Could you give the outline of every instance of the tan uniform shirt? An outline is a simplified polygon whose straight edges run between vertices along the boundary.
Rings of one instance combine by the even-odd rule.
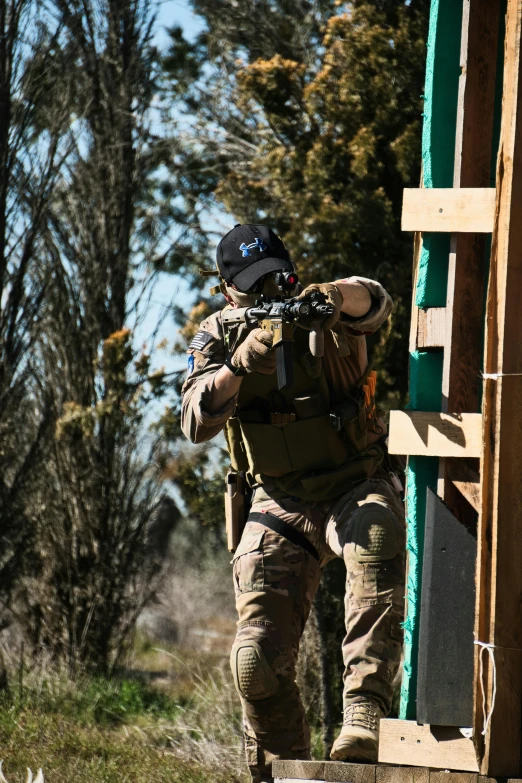
[[[234,413],[237,396],[230,400],[223,409],[213,414],[208,413],[215,374],[224,363],[226,354],[220,310],[202,322],[199,328],[197,344],[198,348],[190,348],[188,352],[193,356],[193,368],[183,385],[182,398],[181,427],[186,437],[194,443],[200,443],[211,439],[222,430],[226,422]],[[363,376],[367,368],[367,352],[365,335],[375,332],[389,316],[393,306],[390,296],[378,282],[361,277],[351,277],[346,280],[361,283],[371,292],[373,305],[367,315],[358,319],[342,316],[332,331],[325,334],[325,351],[323,359],[324,371],[332,389],[342,398],[342,393],[350,390]]]

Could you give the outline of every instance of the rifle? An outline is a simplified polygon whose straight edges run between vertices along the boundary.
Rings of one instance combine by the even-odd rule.
[[[295,287],[298,281],[297,274],[293,273],[277,273],[274,277],[281,293],[275,297],[261,296],[253,307],[225,310],[223,314],[223,323],[230,325],[244,324],[249,330],[258,327],[273,333],[273,346],[276,352],[276,362],[278,389],[284,389],[294,384],[294,377],[292,353],[292,343],[294,339],[294,331],[297,325],[310,330],[310,352],[315,357],[321,357],[324,352],[324,333],[321,325],[334,311],[333,306],[327,302],[327,297],[319,292],[314,292],[304,298],[285,297],[289,289]]]

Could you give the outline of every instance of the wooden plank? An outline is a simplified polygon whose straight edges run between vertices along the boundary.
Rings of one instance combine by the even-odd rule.
[[[430,773],[430,783],[477,783],[478,779],[478,774],[469,772],[452,773],[447,770],[432,770]]]
[[[273,773],[274,777],[284,779],[295,779],[311,781],[316,780],[324,781],[324,773],[325,761],[284,760],[278,760],[273,762]]]
[[[319,780],[313,780],[306,778],[302,778],[298,779],[294,778],[283,778],[277,777],[274,779],[274,783],[301,783],[316,783],[324,783],[323,779]]]
[[[493,134],[500,0],[464,0],[462,31],[454,174],[454,188],[484,188],[491,185],[491,155]],[[447,317],[443,372],[443,411],[453,411],[458,413],[479,411],[479,373],[482,368],[482,341],[480,337],[484,330],[483,307],[485,282],[486,238],[484,234],[456,233],[451,237],[446,312]],[[447,475],[447,465],[441,460],[440,471],[439,493],[455,515],[467,526],[476,525],[476,510],[464,485],[457,489]]]
[[[470,466],[466,460],[448,459],[446,463],[446,474],[448,479],[463,496],[476,512],[480,512],[480,503],[481,499],[480,484],[480,474]]]
[[[353,764],[341,762],[328,762],[274,761],[274,767],[276,774],[274,783],[324,783],[324,781],[331,783],[360,783],[362,775],[367,781],[369,775],[372,781],[375,774],[375,783],[500,783],[497,779],[466,772],[453,772],[448,770],[430,769],[426,767],[364,764]],[[309,771],[314,764],[320,764],[325,773],[315,780],[309,777]],[[502,783],[522,783],[521,779],[506,779]],[[290,773],[290,777],[280,777],[283,767]],[[300,772],[304,774],[302,778],[295,777]]]
[[[299,780],[304,781],[335,781],[335,783],[375,783],[375,774],[376,766],[372,764],[355,764],[344,762],[338,762],[278,760],[273,762],[273,774],[276,780],[293,781]],[[404,783],[414,783],[410,780]]]
[[[404,188],[402,219],[402,231],[454,232],[472,232],[491,233],[493,229],[493,222],[495,203],[495,188]]]
[[[422,251],[422,236],[420,232],[416,232],[414,236],[413,272],[412,289],[412,305],[410,329],[409,342],[409,350],[411,354],[417,350],[418,321],[421,311],[415,303],[420,259]]]
[[[292,778],[283,778],[277,777],[274,779],[274,783],[300,783],[300,781],[303,783],[324,783],[323,779],[319,780],[314,780],[307,778],[298,778],[300,779]]]
[[[419,767],[403,767],[379,765],[376,768],[376,783],[429,783],[430,769]]]
[[[376,765],[370,764],[355,764],[344,762],[325,762],[325,774],[324,779],[330,783],[375,783],[376,769]]]
[[[452,480],[452,482],[455,487],[477,513],[480,511],[480,482],[464,482],[456,480]]]
[[[445,345],[446,323],[446,308],[429,308],[418,310],[417,325],[417,335],[416,348],[423,349],[437,347],[442,347]]]
[[[478,765],[472,740],[464,737],[458,728],[450,727],[432,727],[418,724],[414,721],[407,721],[385,719],[380,722],[379,763],[390,763],[478,772]]]
[[[501,138],[497,169],[497,191],[496,222],[493,237],[487,303],[485,373],[500,374],[499,378],[485,380],[483,405],[484,445],[481,461],[481,481],[482,509],[479,519],[478,537],[480,549],[477,580],[478,590],[475,634],[477,639],[495,645],[496,697],[492,714],[493,674],[489,656],[484,656],[484,685],[486,693],[486,710],[491,716],[485,738],[481,734],[484,724],[480,683],[476,677],[474,732],[481,756],[481,773],[492,776],[516,776],[520,774],[522,693],[522,526],[520,522],[522,518],[522,378],[515,373],[522,373],[522,310],[520,301],[522,288],[522,78],[520,56],[522,25],[522,0],[508,0],[507,9]]]
[[[457,415],[435,412],[401,411],[390,411],[390,418],[388,448],[390,453],[405,455],[455,457],[476,457],[480,455],[482,438],[481,414],[467,414]]]

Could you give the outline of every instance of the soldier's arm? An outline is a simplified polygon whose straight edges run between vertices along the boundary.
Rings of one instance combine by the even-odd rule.
[[[234,413],[237,395],[241,382],[241,378],[236,378],[224,364],[225,358],[225,348],[221,329],[220,312],[203,321],[188,350],[188,374],[182,390],[181,427],[186,437],[194,443],[200,443],[215,437],[223,428],[226,422]]]
[[[357,276],[335,281],[336,286],[343,296],[343,303],[341,310],[345,317],[343,321],[353,332],[361,334],[370,334],[376,331],[389,316],[393,308],[393,301],[381,284],[376,281]]]
[[[359,318],[366,315],[369,311],[372,305],[372,298],[370,292],[366,287],[356,280],[346,279],[334,282],[343,297],[343,303],[340,311],[347,315],[355,318]]]
[[[211,392],[209,407],[209,412],[213,413],[217,412],[226,406],[231,400],[236,398],[243,378],[242,376],[235,376],[227,366],[223,365],[214,376],[214,381]]]

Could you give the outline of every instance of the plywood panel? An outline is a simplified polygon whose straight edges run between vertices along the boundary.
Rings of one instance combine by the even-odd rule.
[[[493,229],[493,223],[495,204],[495,188],[413,188],[404,190],[402,217],[402,231],[458,232],[468,232],[491,233]]]
[[[463,737],[458,728],[448,727],[432,727],[418,724],[414,721],[405,721],[387,719],[380,722],[379,763],[389,763],[477,772],[478,765],[472,740]]]
[[[475,576],[477,548],[476,538],[450,511],[437,495],[429,487],[427,493],[425,538],[420,618],[417,701],[417,721],[426,724],[448,726],[471,726],[473,711],[473,687]]]
[[[480,455],[482,439],[481,414],[469,414],[455,415],[433,412],[401,411],[391,411],[388,444],[390,453],[403,455],[451,457],[476,457]]]

